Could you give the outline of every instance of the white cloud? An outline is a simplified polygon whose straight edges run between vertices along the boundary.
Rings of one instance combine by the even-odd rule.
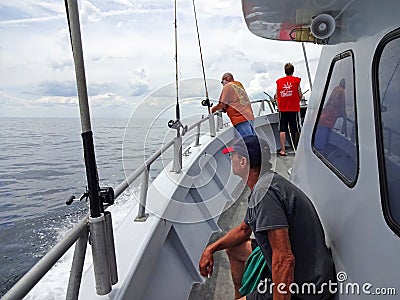
[[[89,97],[93,98],[93,105],[111,110],[110,103],[117,109],[139,103],[145,96],[175,80],[174,15],[172,2],[157,0],[139,1],[117,0],[79,0],[83,51]],[[67,89],[66,83],[75,82],[75,74],[64,3],[47,0],[38,2],[33,0],[20,1],[11,0],[1,6],[8,8],[0,12],[0,55],[2,63],[0,74],[0,88],[16,99],[14,112],[24,109],[23,105],[47,105],[50,109],[52,101],[57,105],[75,105],[71,99],[75,86],[70,84],[71,89]],[[302,85],[307,87],[306,73],[300,44],[268,41],[252,35],[248,30],[243,19],[240,0],[196,0],[196,6],[206,77],[215,79],[216,84],[209,88],[210,98],[218,99],[221,88],[219,81],[222,74],[228,71],[244,84],[249,93],[257,95],[264,90],[270,92],[277,78],[283,76],[283,65],[288,61],[295,62],[296,74],[303,78]],[[201,78],[193,87],[181,85],[180,97],[204,97],[205,93],[202,81],[203,76],[193,13],[192,1],[178,0],[178,56],[179,80]],[[311,73],[315,72],[320,47],[307,45]],[[173,84],[170,97],[175,98]],[[8,97],[7,104],[12,105],[13,99]],[[32,109],[33,114],[43,111]]]
[[[129,82],[130,87],[132,91],[130,95],[136,96],[143,95],[143,94],[148,92],[149,90],[149,76],[146,72],[144,68],[140,68],[135,70],[133,77]]]
[[[102,15],[102,11],[94,5],[89,1],[83,1],[85,0],[81,1],[80,11],[80,22],[83,24],[90,22],[96,22],[101,20]]]
[[[267,73],[258,73],[254,75],[254,78],[250,81],[249,85],[246,90],[247,90],[248,94],[255,98],[259,98],[265,96],[263,93],[265,91],[271,94],[267,91],[273,90],[275,87],[275,83],[273,79],[271,79],[269,74]]]
[[[105,93],[105,94],[93,96],[94,97],[89,97],[90,103],[91,105],[96,106],[106,107],[121,106],[126,106],[130,105],[129,101],[127,101],[124,97],[110,93]]]
[[[40,97],[40,98],[34,101],[31,101],[31,104],[51,105],[56,105],[63,104],[61,105],[67,104],[65,105],[73,104],[75,104],[74,105],[78,103],[78,98],[76,97],[56,96],[43,96],[45,97]]]

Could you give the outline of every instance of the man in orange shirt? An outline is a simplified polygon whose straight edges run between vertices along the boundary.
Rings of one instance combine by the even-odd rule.
[[[285,150],[286,138],[286,131],[288,131],[288,124],[293,138],[294,147],[297,147],[299,137],[300,129],[299,115],[300,109],[300,102],[302,95],[300,84],[301,78],[293,76],[294,71],[294,67],[291,63],[287,63],[284,68],[286,76],[277,80],[277,84],[276,95],[278,104],[279,116],[279,125],[281,149],[278,154],[282,156],[288,156]]]
[[[250,103],[249,98],[243,86],[240,82],[236,81],[231,73],[225,73],[222,78],[221,84],[223,84],[223,89],[219,98],[219,102],[216,106],[212,108],[212,113],[219,111],[226,112],[232,123],[235,128],[242,137],[250,135],[256,135],[253,124],[254,118],[252,108]]]
[[[345,85],[346,81],[345,78],[342,78],[338,86],[334,87],[327,101],[324,105],[319,119],[315,136],[315,148],[321,153],[327,156],[329,149],[327,149],[328,139],[337,120],[342,117],[343,121],[341,128],[341,133],[345,135],[347,134],[347,116],[346,112],[345,91]]]

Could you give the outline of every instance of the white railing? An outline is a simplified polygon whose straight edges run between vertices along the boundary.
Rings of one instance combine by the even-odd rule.
[[[87,215],[73,228],[34,266],[4,295],[1,300],[11,300],[24,298],[30,291],[54,265],[70,248],[75,242],[76,244],[72,264],[66,299],[76,299],[78,298],[83,266],[87,245],[89,230],[89,215]],[[144,222],[147,219],[146,208],[149,174],[150,167],[163,153],[176,143],[176,137],[164,145],[141,165],[119,185],[115,188],[114,195],[115,198],[119,197],[129,186],[142,175],[142,183],[140,191],[140,197],[138,214],[134,221]],[[229,123],[223,123],[222,113],[217,112],[217,121],[215,125],[214,120],[214,115],[211,114],[188,127],[186,132],[197,129],[195,137],[195,147],[200,145],[201,126],[205,121],[209,120],[209,133],[211,137],[216,137],[216,131],[222,130]],[[261,103],[261,109],[265,111],[264,100],[268,103],[272,112],[273,110],[270,101],[265,99],[253,101],[252,103]],[[174,151],[174,159],[181,159],[182,151]],[[117,282],[118,278],[111,278],[112,285]],[[105,212],[106,216],[110,219],[112,214]],[[180,144],[179,147],[173,147],[179,150]],[[107,224],[111,225],[111,220]],[[115,273],[114,277],[118,276]]]
[[[73,228],[34,266],[2,297],[2,300],[11,300],[24,298],[30,291],[54,265],[70,248],[75,242],[76,244],[68,286],[66,299],[77,299],[78,297],[88,237],[89,229],[88,223],[89,215],[87,215]],[[125,190],[132,183],[142,175],[142,183],[140,195],[139,210],[135,221],[145,221],[147,217],[145,213],[150,166],[167,150],[173,145],[176,140],[174,139],[167,143],[150,157],[119,185],[115,189],[114,194],[115,198],[119,197]],[[210,119],[210,116],[214,119],[214,115],[210,115],[202,119],[189,127],[188,126],[187,132],[197,127],[195,145],[199,145],[201,131],[200,130],[201,124]],[[210,135],[215,137],[215,128],[210,128]],[[176,154],[173,159],[177,159]],[[112,282],[117,280],[110,279]]]

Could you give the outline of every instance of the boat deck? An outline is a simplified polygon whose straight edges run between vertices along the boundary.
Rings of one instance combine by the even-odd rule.
[[[234,299],[234,290],[230,272],[230,267],[228,258],[225,251],[220,251],[214,254],[214,269],[213,276],[205,281],[204,283],[198,283],[194,284],[188,299],[191,300],[209,300],[213,299],[224,300],[230,300]],[[213,234],[210,239],[210,243],[214,241],[223,235],[228,231],[242,222],[247,208],[247,198],[250,192],[250,189],[246,189],[235,203],[221,215],[218,224],[221,229],[221,232]],[[288,171],[292,166],[294,159],[294,152],[289,150],[289,156],[283,157],[274,156],[271,158],[273,166],[275,166],[275,171],[286,178],[290,177]]]

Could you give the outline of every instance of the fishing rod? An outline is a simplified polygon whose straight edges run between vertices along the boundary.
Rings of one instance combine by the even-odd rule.
[[[110,212],[105,212],[103,201],[109,201],[109,205],[113,204],[114,200],[114,193],[112,188],[100,188],[94,149],[93,134],[91,127],[90,115],[85,73],[78,8],[77,0],[65,0],[65,3],[75,70],[79,104],[82,133],[83,147],[87,181],[87,190],[81,198],[85,197],[89,199],[90,208],[89,227],[95,277],[97,294],[102,295],[110,293],[112,289],[111,285],[118,281],[115,256],[114,241],[112,231],[112,224]],[[83,260],[77,266],[76,273],[82,276]],[[75,294],[79,293],[79,286],[78,289],[72,288],[71,293]],[[74,200],[70,198],[67,204]]]
[[[174,155],[172,171],[176,173],[181,172],[182,166],[182,137],[186,133],[187,129],[187,126],[183,126],[180,119],[179,94],[179,80],[178,73],[179,75],[178,64],[178,43],[177,20],[177,1],[175,0],[174,3],[174,17],[175,51],[175,75],[176,97],[176,120],[170,120],[168,123],[168,127],[175,129],[177,133],[174,139]],[[181,137],[181,128],[182,130],[182,135]]]
[[[177,23],[177,1],[175,0],[174,3],[174,18],[175,38],[175,75],[176,95],[176,119],[180,121],[180,116],[179,97],[179,93],[178,74],[178,42]],[[180,132],[179,127],[177,130],[177,134],[179,137]]]
[[[197,34],[199,48],[201,64],[202,68],[203,78],[205,90],[206,99],[202,101],[202,105],[205,106],[207,106],[208,110],[209,115],[211,112],[210,107],[211,109],[212,104],[210,104],[209,96],[208,91],[206,79],[204,63],[203,57],[201,44],[199,30],[197,15],[195,3],[195,1],[193,0],[192,3],[193,3],[193,7],[195,22]]]
[[[209,118],[210,136],[214,137],[216,134],[214,117],[211,111],[212,103],[210,103],[205,72],[204,62],[203,57],[201,44],[199,30],[197,15],[195,3],[195,0],[192,0],[195,22],[197,34],[200,57],[202,69],[205,92],[206,99],[202,100],[201,105],[207,107]]]

